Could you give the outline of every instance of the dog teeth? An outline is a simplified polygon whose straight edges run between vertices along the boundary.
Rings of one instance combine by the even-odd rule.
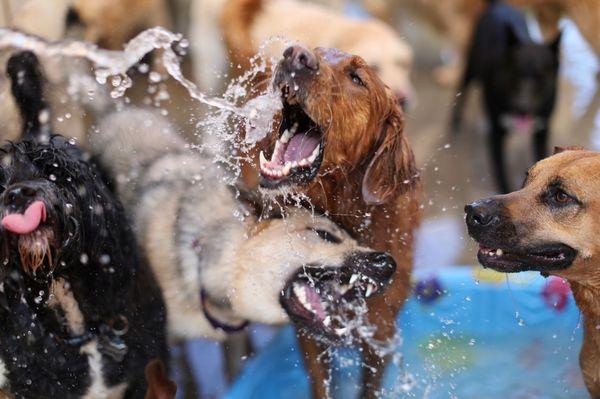
[[[286,144],[288,143],[290,139],[294,136],[294,133],[291,131],[286,129],[279,140],[281,143]]]
[[[288,161],[284,166],[282,170],[282,174],[286,176],[290,173],[292,167],[292,163]]]
[[[502,256],[503,255],[503,251],[501,249],[497,249],[495,253],[497,257],[498,256]]]
[[[347,332],[348,328],[346,327],[342,327],[344,328],[336,328],[335,331],[338,335],[343,335]]]
[[[266,156],[265,156],[263,151],[261,151],[259,155],[260,163],[261,170],[262,169],[266,169],[266,165],[268,161],[267,162]]]
[[[330,326],[331,322],[331,318],[332,317],[328,316],[323,320],[323,324],[328,327]]]
[[[366,296],[367,298],[371,296],[375,291],[376,290],[376,286],[370,283],[367,286],[366,292]]]
[[[344,295],[351,287],[351,285],[347,284],[340,286],[340,291],[341,295]]]
[[[320,150],[320,143],[313,151],[309,157],[307,159],[309,163],[313,163],[316,159],[319,154]]]
[[[350,285],[354,284],[359,278],[359,275],[357,274],[353,274],[350,279],[349,282]]]

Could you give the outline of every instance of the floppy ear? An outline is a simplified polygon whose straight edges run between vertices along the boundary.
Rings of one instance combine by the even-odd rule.
[[[583,151],[584,149],[583,147],[575,146],[564,146],[566,147],[559,146],[555,146],[554,149],[553,155],[555,155],[561,153],[565,151]]]
[[[362,192],[363,200],[369,205],[377,205],[385,202],[396,195],[404,193],[414,186],[418,180],[418,171],[416,167],[413,153],[404,134],[404,121],[402,113],[398,105],[394,104],[390,115],[385,121],[382,127],[379,139],[362,181]]]

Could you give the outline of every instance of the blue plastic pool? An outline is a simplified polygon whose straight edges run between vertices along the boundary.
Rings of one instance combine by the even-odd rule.
[[[511,276],[509,282],[504,275],[476,268],[461,267],[419,271],[415,276],[415,292],[399,318],[404,343],[398,350],[404,357],[404,369],[392,365],[387,371],[385,381],[386,397],[431,398],[583,398],[587,397],[578,366],[578,353],[581,341],[580,315],[571,296],[567,284],[558,278],[545,279],[534,273],[527,273]],[[290,327],[282,330],[270,345],[249,362],[239,378],[226,396],[230,399],[269,398],[309,398],[309,388],[294,334]],[[355,397],[359,383],[359,371],[351,351],[345,350],[339,354],[340,359],[336,365],[334,397],[343,398]],[[406,373],[413,377],[406,384]]]

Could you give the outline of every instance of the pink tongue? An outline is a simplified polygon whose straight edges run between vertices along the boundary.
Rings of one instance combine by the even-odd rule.
[[[2,219],[1,223],[3,227],[12,232],[18,234],[27,234],[35,230],[40,224],[42,222],[46,220],[46,213],[45,204],[41,201],[35,201],[27,208],[24,214],[18,214],[16,213],[7,215]]]
[[[301,160],[307,158],[320,143],[320,139],[318,134],[295,134],[289,141],[285,150],[284,157],[284,164],[289,161],[292,162]]]
[[[525,133],[529,132],[532,126],[533,122],[533,117],[528,115],[525,115],[521,116],[516,116],[515,119],[515,126],[517,130],[521,133]]]

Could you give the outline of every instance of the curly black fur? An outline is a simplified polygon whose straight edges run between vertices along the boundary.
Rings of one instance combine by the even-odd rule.
[[[121,205],[106,186],[94,166],[87,162],[82,152],[60,136],[53,136],[45,143],[35,140],[35,132],[19,143],[9,143],[0,149],[0,215],[17,212],[22,213],[34,200],[44,201],[48,219],[39,227],[51,230],[50,250],[52,257],[46,259],[41,267],[33,271],[21,263],[18,246],[20,236],[5,230],[0,237],[0,357],[6,365],[10,392],[17,398],[76,398],[85,394],[91,381],[88,357],[80,352],[81,346],[92,340],[100,341],[103,358],[103,374],[107,385],[112,386],[124,382],[129,385],[126,397],[145,397],[144,367],[153,357],[168,361],[165,331],[166,314],[160,290],[146,262],[139,256],[136,242]],[[71,336],[61,309],[49,306],[51,282],[59,279],[67,281],[84,319],[86,333],[79,337]],[[18,200],[10,194],[15,187],[27,187],[29,195]],[[111,353],[112,344],[125,344],[127,349],[124,358]],[[126,320],[129,327],[124,335],[119,334],[116,325]]]

